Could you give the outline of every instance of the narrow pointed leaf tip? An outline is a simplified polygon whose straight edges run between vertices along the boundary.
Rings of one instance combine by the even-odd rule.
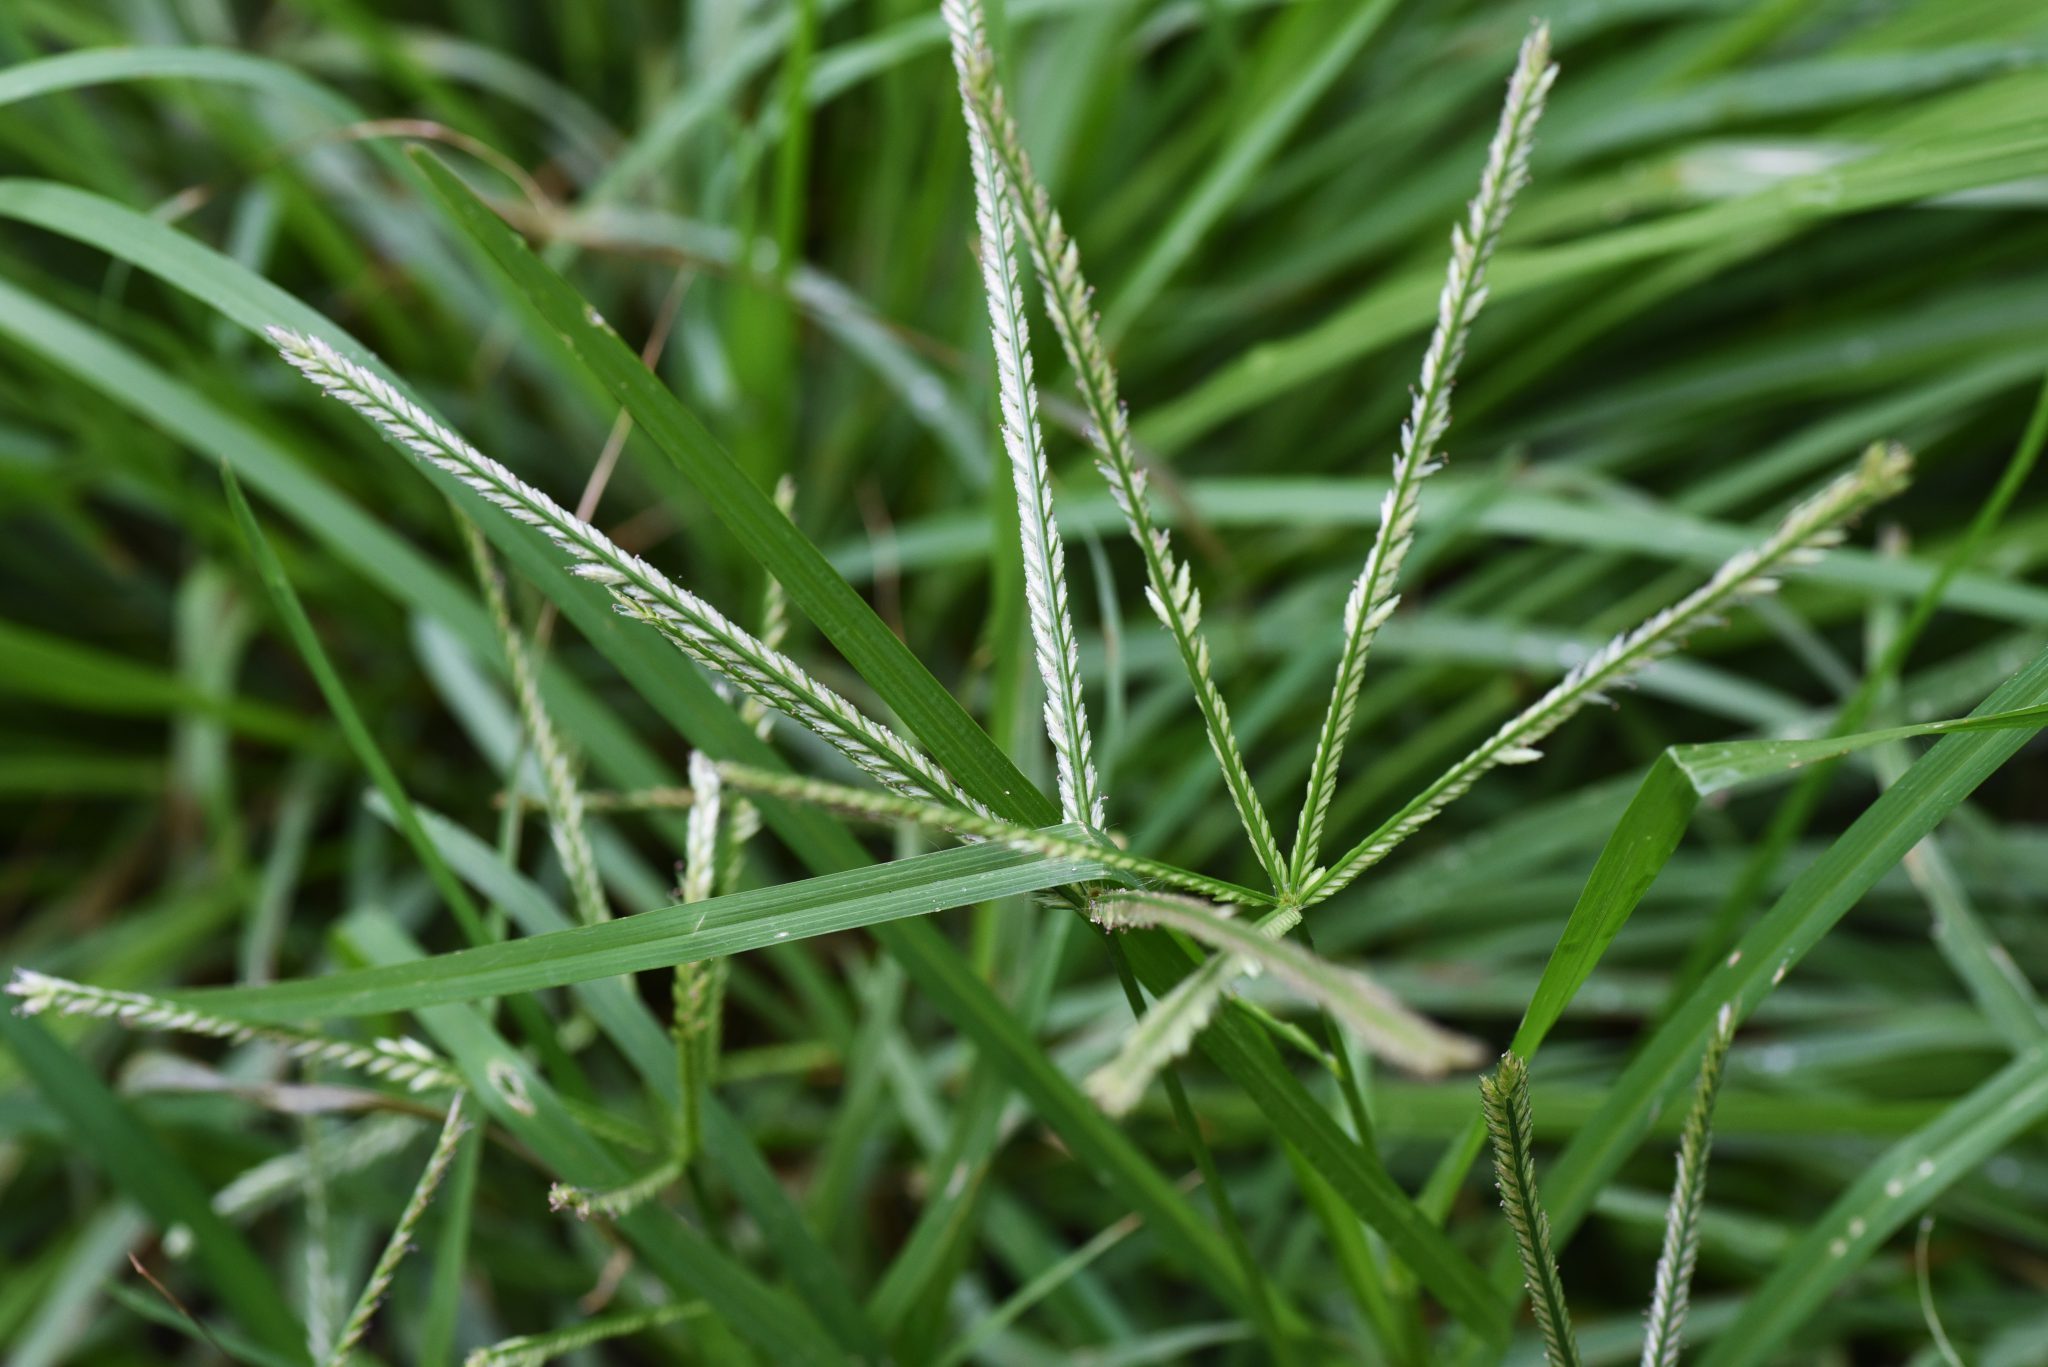
[[[574,573],[609,590],[619,613],[651,625],[687,655],[747,693],[811,729],[883,785],[906,794],[982,811],[930,758],[890,728],[865,716],[849,701],[817,681],[795,661],[738,626],[703,599],[686,590],[484,454],[370,370],[343,357],[324,341],[272,326],[267,333],[285,359],[329,395],[350,406],[416,458],[450,476],[514,518],[538,529],[574,560]]]
[[[1477,191],[1463,220],[1452,227],[1450,259],[1438,304],[1438,314],[1393,461],[1393,483],[1381,504],[1379,528],[1344,608],[1343,638],[1330,699],[1319,735],[1289,866],[1290,884],[1300,886],[1313,868],[1343,753],[1354,719],[1368,654],[1376,634],[1397,607],[1399,573],[1413,545],[1423,480],[1443,466],[1441,442],[1449,427],[1451,395],[1471,330],[1486,299],[1485,275],[1519,191],[1527,184],[1535,131],[1558,68],[1550,63],[1548,26],[1537,25],[1522,46]]]

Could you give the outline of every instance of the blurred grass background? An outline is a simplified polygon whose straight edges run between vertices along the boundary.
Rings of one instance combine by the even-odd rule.
[[[567,502],[616,454],[595,520],[736,614],[762,577],[684,481],[537,332],[404,169],[399,147],[425,140],[533,240],[763,485],[794,476],[797,521],[1030,774],[1047,774],[1000,451],[956,94],[935,8],[901,0],[566,4],[9,0],[0,11],[0,957],[109,986],[147,988],[313,973],[348,960],[330,931],[353,909],[386,907],[432,950],[459,945],[411,855],[358,800],[363,783],[238,542],[216,467],[240,471],[325,642],[414,798],[492,840],[516,730],[501,686],[438,609],[474,593],[442,498],[246,333],[248,297],[169,284],[184,239],[217,251],[352,330],[476,442]],[[2048,13],[2014,0],[1562,0],[1555,6],[1379,0],[1010,0],[996,9],[1009,89],[1033,156],[1084,250],[1161,500],[1203,582],[1218,671],[1269,807],[1291,814],[1325,699],[1344,591],[1368,540],[1455,216],[1473,186],[1515,46],[1535,12],[1552,20],[1563,72],[1455,402],[1451,470],[1432,482],[1402,612],[1382,638],[1333,823],[1353,839],[1592,645],[1678,594],[1868,440],[1895,436],[1917,451],[1917,483],[1852,550],[1557,737],[1544,764],[1499,775],[1316,922],[1319,948],[1365,959],[1413,1005],[1504,1043],[1600,845],[1645,767],[1667,744],[1822,727],[2011,460],[2048,359]],[[1718,1136],[1697,1331],[1739,1330],[1744,1296],[1865,1163],[1993,1074],[2013,1051],[1929,941],[1927,887],[1896,870],[1769,1001],[1735,1047]],[[934,1180],[925,1163],[972,1057],[870,939],[848,936],[747,957],[736,970],[723,1093],[860,1293],[883,1279]],[[157,1239],[164,1223],[0,1054],[0,1336],[18,1363],[209,1360],[121,1256],[130,1249],[197,1308],[219,1296]],[[1039,361],[1113,821],[1137,849],[1234,879],[1255,876],[1112,506],[1086,459],[1059,359],[1042,338]],[[1779,885],[1871,800],[1876,774],[1848,767],[1785,860],[1754,870],[1777,793],[1708,809],[1536,1068],[1536,1120],[1548,1140],[1585,1119],[1692,950]],[[458,1303],[430,1291],[431,1239],[375,1342],[392,1363],[571,1321],[615,1252],[598,1229],[547,1218],[533,1169],[497,1146],[480,1161]],[[1946,1329],[1973,1364],[2048,1361],[2048,1164],[2034,1132],[1943,1195],[1923,1262]],[[1025,1112],[1013,1112],[974,1231],[897,1346],[903,1361],[935,1359],[1013,1292],[1124,1214]],[[1262,1360],[1243,1324],[1141,1235],[1123,1242],[974,1350],[988,1362]],[[2048,641],[2048,513],[2025,495],[1959,579],[1881,711],[1885,722],[1961,714]],[[151,1042],[68,1020],[54,1030],[200,1192],[364,1122],[276,1114],[276,1097],[208,1094]],[[1187,1081],[1263,1264],[1330,1334],[1318,1352],[1378,1356],[1263,1119],[1219,1076],[1192,1065]],[[1943,828],[1957,883],[2026,979],[2048,968],[2039,910],[2048,852],[2038,761],[2022,755]],[[324,1195],[237,1219],[303,1320],[328,1291],[315,1266],[354,1286],[410,1184],[414,1156],[329,1178]],[[1669,1158],[1650,1144],[1563,1257],[1591,1361],[1632,1356]],[[1910,1238],[1901,1234],[1802,1328],[1786,1361],[1935,1361]],[[1041,1038],[1069,1072],[1099,1061],[1129,1017],[1106,961],[1074,937]],[[1473,1084],[1379,1082],[1381,1149],[1411,1191],[1478,1104]],[[564,728],[621,727],[679,771],[685,740],[580,634],[564,626],[551,654],[596,700]],[[621,898],[659,905],[677,852],[668,827],[618,817],[600,849]],[[987,908],[944,924],[1006,994],[1044,943],[1036,919]],[[602,1361],[746,1361],[738,1341],[680,1325],[603,1350]],[[542,1002],[600,1108],[618,1074],[572,1000]],[[1450,1223],[1475,1255],[1500,1242],[1489,1194],[1475,1178]],[[1169,1172],[1188,1164],[1158,1097],[1129,1128]],[[798,619],[794,651],[852,697],[872,697]],[[736,1218],[725,1253],[759,1265],[760,1235]],[[544,837],[528,836],[524,867],[559,891]],[[750,880],[800,874],[769,841]],[[800,767],[830,763],[789,728],[777,735]]]

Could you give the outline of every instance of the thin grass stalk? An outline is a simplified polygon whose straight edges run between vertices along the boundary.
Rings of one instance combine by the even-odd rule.
[[[1442,466],[1441,443],[1450,423],[1450,399],[1469,335],[1486,297],[1485,274],[1518,192],[1526,185],[1535,129],[1558,69],[1551,61],[1548,27],[1539,23],[1522,45],[1479,185],[1463,223],[1452,226],[1450,260],[1433,330],[1392,467],[1393,482],[1381,505],[1379,528],[1344,609],[1344,637],[1328,707],[1320,730],[1288,870],[1289,887],[1299,887],[1311,877],[1346,742],[1351,732],[1368,655],[1376,633],[1397,607],[1399,574],[1413,543],[1423,481]]]
[[[458,1142],[468,1125],[463,1113],[464,1094],[456,1094],[426,1166],[329,1355],[325,1358],[326,1367],[345,1367],[368,1328],[406,1254],[410,1251],[415,1233],[456,1152]]]
[[[321,340],[272,327],[268,334],[285,359],[325,392],[351,407],[424,463],[445,472],[515,518],[539,529],[572,558],[574,574],[607,588],[621,613],[654,627],[691,658],[747,693],[809,728],[882,784],[905,794],[982,810],[926,755],[887,726],[864,715],[852,703],[815,680],[793,660],[741,628],[700,597],[680,588],[646,561],[619,548],[606,536],[481,452],[369,370],[343,357]]]
[[[672,1030],[677,1054],[679,1102],[677,1134],[679,1157],[687,1165],[702,1148],[702,1101],[713,1077],[721,1040],[724,996],[730,960],[720,957],[676,966],[672,983]],[[721,778],[718,767],[701,752],[693,752],[688,765],[694,800],[687,821],[681,900],[687,905],[709,901],[716,893],[720,874]]]
[[[1526,1061],[1511,1052],[1504,1056],[1496,1073],[1480,1078],[1484,1115],[1493,1146],[1498,1190],[1514,1238],[1549,1367],[1578,1367],[1580,1361],[1551,1244],[1547,1217],[1541,1205],[1533,1158],[1533,1128]]]
[[[1696,591],[1599,648],[1523,712],[1512,718],[1301,891],[1304,905],[1313,905],[1339,892],[1472,788],[1479,778],[1499,765],[1528,763],[1542,758],[1536,746],[1589,703],[1602,699],[1652,663],[1678,650],[1692,631],[1720,621],[1727,610],[1778,588],[1778,574],[1811,562],[1821,550],[1840,541],[1844,524],[1875,502],[1892,496],[1905,487],[1911,462],[1903,447],[1881,444],[1870,447],[1856,465],[1789,512],[1769,538],[1729,559]]]
[[[984,133],[1014,201],[1017,218],[1042,283],[1047,313],[1074,370],[1099,457],[1097,463],[1139,548],[1145,566],[1148,602],[1172,637],[1196,698],[1205,730],[1254,853],[1275,888],[1285,885],[1285,864],[1268,817],[1252,783],[1223,698],[1212,677],[1210,650],[1200,628],[1201,600],[1188,564],[1175,558],[1167,531],[1152,518],[1135,442],[1091,302],[1092,291],[1081,271],[1078,250],[1032,171],[996,76],[979,0],[946,0],[944,10],[968,107]]]
[[[1051,480],[1039,415],[1028,323],[1016,254],[1012,196],[992,150],[990,132],[977,117],[971,92],[972,54],[956,29],[952,52],[959,77],[974,182],[980,259],[996,361],[1003,442],[1009,458],[1016,495],[1025,590],[1036,661],[1045,693],[1044,721],[1055,758],[1064,820],[1100,827],[1104,822],[1104,801],[1098,785],[1080,676],[1080,658],[1069,604],[1064,549],[1054,513]]]
[[[1673,1193],[1667,1211],[1664,1235],[1648,1314],[1641,1367],[1678,1367],[1693,1275],[1697,1264],[1714,1110],[1726,1057],[1737,1024],[1733,1005],[1724,1005],[1704,1056],[1693,1101],[1682,1130]]]
[[[328,1063],[402,1086],[414,1093],[461,1086],[461,1079],[452,1066],[426,1046],[411,1038],[380,1038],[367,1041],[343,1040],[280,1026],[255,1024],[209,1015],[176,1002],[138,992],[87,985],[18,967],[4,991],[20,1000],[16,1012],[26,1017],[46,1011],[106,1019],[129,1029],[194,1034],[239,1044],[258,1039],[274,1045],[296,1061]]]
[[[1093,861],[1145,881],[1230,901],[1266,902],[1266,894],[1125,851],[1111,844],[1053,830],[1034,829],[936,804],[837,784],[824,780],[757,769],[732,763],[717,766],[724,781],[734,789],[823,807],[847,816],[888,823],[903,822],[976,840],[998,841],[1054,857]]]
[[[463,1367],[541,1367],[554,1359],[597,1344],[667,1326],[706,1313],[706,1306],[694,1301],[664,1305],[590,1320],[553,1331],[513,1337],[472,1351],[464,1360]]]
[[[505,582],[481,532],[468,517],[460,519],[475,571],[506,660],[521,721],[538,763],[551,840],[566,872],[579,918],[587,925],[610,919],[611,915],[585,825],[585,804],[570,757],[543,703],[534,666],[534,660],[513,619]]]

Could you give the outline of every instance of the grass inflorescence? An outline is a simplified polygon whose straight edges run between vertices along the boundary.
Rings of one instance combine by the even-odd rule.
[[[2048,171],[2040,17],[1996,0],[1741,5],[1063,4],[809,0],[753,6],[382,4],[145,7],[25,0],[0,16],[0,345],[0,576],[0,898],[12,1010],[0,1018],[0,1344],[11,1361],[902,1363],[1693,1361],[2035,1361],[2048,1051],[2029,742],[2048,717],[2035,465],[2048,433],[2037,216]]]

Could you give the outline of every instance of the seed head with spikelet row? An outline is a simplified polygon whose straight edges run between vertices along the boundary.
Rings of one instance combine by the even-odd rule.
[[[1480,1079],[1483,1113],[1494,1151],[1498,1190],[1515,1242],[1549,1367],[1578,1367],[1579,1359],[1550,1238],[1549,1223],[1541,1203],[1534,1162],[1533,1122],[1526,1061],[1512,1052],[1504,1055],[1496,1072]]]
[[[1312,904],[1335,894],[1429,822],[1494,767],[1532,762],[1542,757],[1538,745],[1585,706],[1603,698],[1651,664],[1677,651],[1694,630],[1720,622],[1731,608],[1776,590],[1781,574],[1812,563],[1824,549],[1841,541],[1845,524],[1873,504],[1896,495],[1905,487],[1911,468],[1910,456],[1896,444],[1870,447],[1856,465],[1790,511],[1768,538],[1730,558],[1697,590],[1596,650],[1534,703],[1504,725],[1304,889],[1303,901]]]
[[[538,761],[551,841],[566,873],[579,917],[588,925],[611,918],[586,828],[584,799],[567,750],[541,698],[531,650],[513,620],[505,583],[480,530],[466,517],[461,519],[472,562],[504,654],[522,727]]]
[[[463,1108],[464,1097],[459,1092],[449,1109],[429,1160],[330,1353],[325,1357],[325,1367],[346,1367],[388,1291],[400,1264],[411,1249],[417,1228],[456,1154],[458,1142],[468,1127]]]
[[[1188,564],[1176,559],[1168,534],[1153,518],[1137,451],[1113,367],[1101,339],[1090,288],[1081,271],[1079,252],[1034,174],[996,78],[979,0],[945,0],[943,11],[952,39],[963,93],[973,120],[985,131],[1042,283],[1047,311],[1074,371],[1099,454],[1098,465],[1141,553],[1146,573],[1148,603],[1171,635],[1194,692],[1209,741],[1256,857],[1277,888],[1284,882],[1284,862],[1264,807],[1251,781],[1222,696],[1213,679],[1209,647],[1201,629],[1201,599]]]
[[[849,701],[816,681],[794,661],[736,625],[704,600],[686,590],[484,454],[368,369],[347,359],[322,340],[271,327],[267,333],[284,358],[321,389],[357,411],[418,459],[447,473],[508,514],[542,531],[575,561],[572,572],[609,590],[620,613],[653,626],[692,659],[814,731],[883,785],[914,795],[981,810],[935,763],[891,729],[865,716]]]
[[[201,1035],[237,1043],[260,1040],[276,1045],[295,1060],[326,1063],[401,1085],[414,1092],[461,1087],[460,1077],[448,1063],[416,1040],[381,1038],[365,1042],[341,1040],[271,1025],[259,1025],[205,1014],[175,1002],[137,992],[87,985],[18,967],[5,992],[21,1000],[16,1012],[27,1017],[45,1011],[109,1019],[130,1029]]]
[[[1035,386],[1027,316],[1016,252],[1013,195],[993,150],[994,133],[978,116],[973,95],[976,53],[962,28],[954,27],[952,48],[960,81],[975,192],[981,266],[990,315],[1002,418],[1001,429],[1016,492],[1027,605],[1038,668],[1045,691],[1044,716],[1055,758],[1064,819],[1100,827],[1104,819],[1080,678],[1080,658],[1069,604],[1063,544],[1054,514],[1052,489]]]
[[[1399,574],[1413,543],[1423,481],[1442,466],[1441,443],[1450,421],[1450,398],[1469,335],[1486,297],[1485,274],[1518,192],[1526,185],[1535,129],[1558,68],[1551,63],[1548,27],[1538,25],[1522,45],[1477,192],[1463,222],[1452,227],[1450,264],[1439,299],[1438,315],[1393,463],[1393,482],[1381,505],[1379,528],[1344,609],[1343,638],[1332,693],[1318,739],[1289,868],[1290,883],[1298,886],[1314,866],[1343,751],[1353,724],[1368,654],[1377,632],[1397,606]]]

